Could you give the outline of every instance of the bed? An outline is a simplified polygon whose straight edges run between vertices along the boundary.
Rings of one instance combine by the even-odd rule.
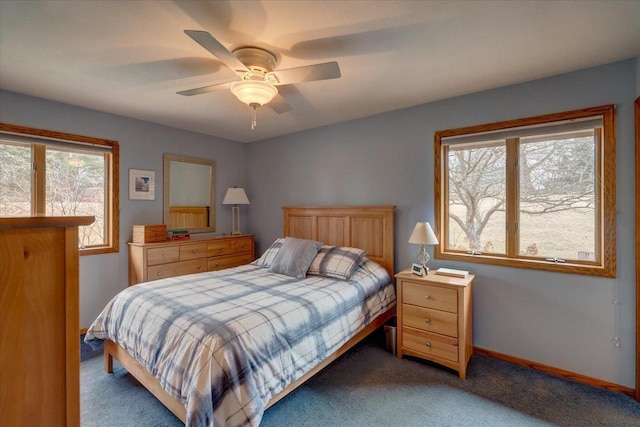
[[[91,343],[104,339],[104,363],[106,372],[112,372],[114,358],[181,420],[188,426],[258,425],[266,409],[274,404],[382,325],[395,313],[395,294],[393,288],[393,206],[368,206],[364,207],[284,207],[284,237],[275,241],[262,257],[251,264],[220,271],[170,278],[130,287],[114,297],[89,329],[85,339]],[[297,278],[272,272],[292,244],[312,245],[312,241],[319,241],[307,274]],[[337,259],[337,254],[351,263],[346,277],[342,267],[326,262]]]

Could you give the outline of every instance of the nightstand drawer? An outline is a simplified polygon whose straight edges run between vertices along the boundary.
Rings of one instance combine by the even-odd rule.
[[[436,310],[405,304],[403,304],[403,324],[407,326],[422,330],[441,334],[456,338],[458,337],[458,314]]]
[[[221,270],[221,269],[230,268],[242,265],[247,264],[252,261],[251,253],[245,253],[247,254],[210,258],[208,261],[208,271]]]
[[[185,261],[149,267],[147,272],[149,281],[156,280],[163,278],[172,277],[206,271],[207,261],[206,259],[198,259],[196,260]]]
[[[147,254],[147,265],[151,266],[154,265],[169,263],[179,261],[180,255],[179,247],[175,246],[176,247],[168,247],[154,248],[148,249]]]
[[[403,329],[403,345],[406,349],[437,357],[454,362],[458,362],[458,340],[453,338],[417,330],[410,328]]]
[[[206,258],[208,255],[207,247],[207,243],[199,243],[195,244],[190,244],[180,245],[180,260],[182,261],[201,258]]]
[[[428,308],[447,311],[453,313],[457,313],[458,309],[457,293],[456,289],[442,287],[425,284],[420,284],[409,281],[402,281],[401,284],[403,287],[403,302],[409,304],[415,305]]]

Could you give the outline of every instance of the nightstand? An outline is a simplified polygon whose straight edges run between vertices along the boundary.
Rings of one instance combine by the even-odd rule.
[[[473,352],[472,290],[473,275],[461,278],[438,275],[431,271],[425,276],[413,275],[410,270],[405,270],[395,275],[397,288],[397,357],[401,359],[404,354],[429,360],[457,371],[461,379],[465,379],[467,365]]]

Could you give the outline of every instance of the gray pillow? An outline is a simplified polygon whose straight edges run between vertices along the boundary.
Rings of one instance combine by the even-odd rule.
[[[322,244],[321,242],[290,237],[286,237],[282,243],[281,247],[274,259],[269,269],[270,272],[287,275],[299,279],[304,279],[308,269]]]

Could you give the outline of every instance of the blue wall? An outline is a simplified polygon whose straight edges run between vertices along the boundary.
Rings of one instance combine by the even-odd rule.
[[[256,234],[259,254],[283,231],[281,205],[361,204],[396,204],[396,269],[407,267],[415,257],[415,247],[406,243],[416,220],[433,221],[433,133],[439,130],[614,103],[617,108],[617,184],[618,276],[613,280],[493,266],[433,261],[433,266],[449,266],[468,269],[476,274],[474,293],[474,345],[633,388],[635,375],[635,330],[634,151],[633,101],[640,86],[639,58],[503,88],[437,102],[249,144],[235,142],[4,91],[0,92],[0,121],[15,124],[117,140],[121,143],[120,180],[120,253],[80,257],[81,326],[86,327],[111,297],[127,284],[126,241],[131,240],[131,225],[162,223],[162,154],[171,153],[217,160],[217,232],[227,231],[231,220],[228,207],[219,204],[227,186],[245,186],[252,205],[241,207],[243,229]],[[156,201],[129,201],[128,196],[128,172],[130,168],[156,170]],[[620,337],[620,348],[613,345],[615,335]],[[617,307],[611,303],[614,298],[621,302]]]
[[[615,103],[617,118],[617,187],[618,275],[615,280],[475,264],[432,261],[433,265],[467,269],[476,274],[474,294],[474,344],[480,347],[634,388],[635,338],[634,239],[634,162],[633,104],[636,82],[636,60],[631,60],[419,106],[250,144],[248,189],[253,193],[251,209],[261,215],[250,215],[250,229],[257,234],[259,254],[282,232],[281,205],[362,204],[396,204],[396,270],[408,267],[415,257],[416,248],[406,242],[416,221],[434,221],[433,135],[434,131]],[[613,346],[616,335],[620,338],[621,347]],[[620,303],[619,307],[611,303],[614,296]]]

